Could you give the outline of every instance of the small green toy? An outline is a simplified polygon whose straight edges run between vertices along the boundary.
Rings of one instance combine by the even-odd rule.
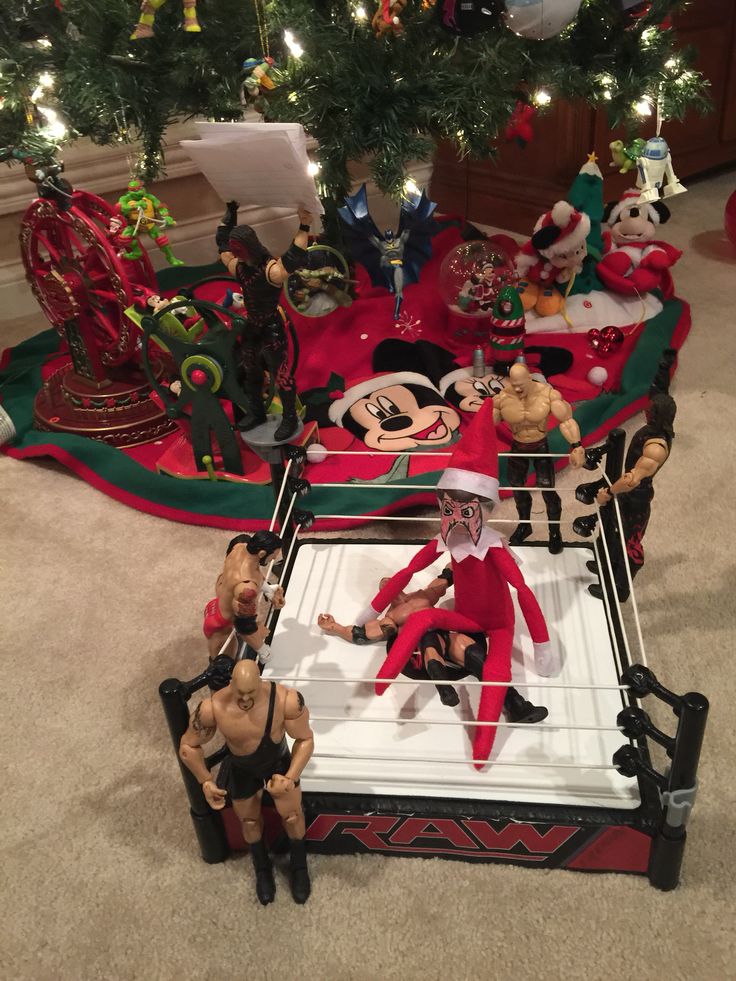
[[[123,258],[134,260],[142,258],[143,254],[139,239],[142,232],[147,232],[164,255],[168,263],[173,266],[184,265],[183,261],[175,257],[171,250],[170,241],[164,229],[176,225],[175,221],[170,215],[167,207],[154,195],[146,190],[141,181],[136,178],[131,178],[127,187],[127,192],[119,200],[115,210],[116,214],[112,221],[117,218],[116,227],[110,229],[111,234],[116,236],[116,244],[127,248],[122,254]],[[117,224],[125,224],[124,228],[121,232]]]
[[[628,148],[622,140],[615,140],[608,145],[611,151],[612,159],[610,166],[616,166],[620,168],[618,172],[624,174],[637,168],[637,162],[643,151],[646,145],[646,141],[641,138],[635,138]]]

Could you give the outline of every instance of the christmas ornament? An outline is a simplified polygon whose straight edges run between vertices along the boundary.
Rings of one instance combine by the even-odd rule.
[[[523,149],[533,138],[532,122],[536,114],[536,108],[532,105],[518,100],[504,133],[505,139],[509,142],[515,140]]]
[[[163,6],[166,0],[142,0],[139,19],[129,40],[137,40],[153,37],[156,12]],[[183,0],[184,31],[188,32],[197,33],[202,30],[197,18],[196,0]]]
[[[457,36],[472,36],[497,26],[499,10],[502,9],[502,0],[441,0],[436,6],[440,24],[444,29]]]
[[[268,91],[275,90],[277,83],[275,79],[274,59],[270,57],[262,58],[248,58],[243,62],[242,67],[245,73],[244,88],[247,96],[254,99]]]
[[[496,244],[485,239],[459,244],[446,255],[440,268],[438,285],[443,300],[453,313],[474,318],[488,318],[503,287],[514,284],[515,278],[513,263],[508,253]]]
[[[348,265],[342,254],[330,246],[317,244],[309,247],[306,251],[306,257],[302,266],[290,274],[285,285],[285,295],[290,305],[301,315],[312,318],[325,316],[339,307],[349,307],[353,301],[348,291],[348,287],[357,281],[349,279]]]
[[[624,338],[623,332],[617,326],[607,326],[600,330],[596,328],[591,328],[587,333],[588,341],[594,351],[603,357],[607,357],[615,353],[622,345]]]
[[[131,178],[128,184],[127,191],[119,200],[115,210],[124,220],[127,226],[121,233],[118,228],[112,234],[119,235],[119,244],[128,244],[128,250],[122,253],[123,257],[130,260],[140,259],[144,254],[138,239],[142,232],[147,232],[162,252],[170,265],[175,266],[184,265],[183,261],[176,258],[171,251],[170,240],[163,230],[176,224],[165,205],[154,195],[146,190],[141,181],[136,178]]]
[[[397,35],[401,34],[404,28],[400,18],[408,0],[380,0],[379,6],[371,21],[371,25],[378,40],[390,34]]]
[[[576,18],[582,0],[506,0],[505,25],[517,35],[534,40],[545,40],[556,36]]]
[[[490,337],[490,345],[494,360],[493,367],[498,374],[506,374],[517,357],[523,354],[525,337],[525,319],[523,307],[517,290],[511,285],[502,287],[498,295],[489,321]]]
[[[726,204],[724,212],[724,228],[727,236],[732,244],[736,247],[736,191],[734,191],[729,198]]]
[[[639,200],[643,203],[657,200],[661,195],[666,198],[680,193],[684,193],[687,189],[680,183],[674,172],[669,148],[665,140],[660,136],[654,136],[647,141],[637,161],[638,175],[636,185],[641,191]]]
[[[625,174],[630,170],[637,169],[637,162],[646,144],[645,140],[637,138],[627,147],[622,139],[613,141],[608,145],[611,151],[612,159],[610,166],[615,167],[619,167],[619,173]]]

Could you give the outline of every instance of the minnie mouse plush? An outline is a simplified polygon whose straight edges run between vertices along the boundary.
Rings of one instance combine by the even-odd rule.
[[[598,276],[609,290],[628,295],[643,294],[656,288],[661,291],[665,299],[671,298],[674,291],[670,269],[681,257],[681,251],[668,244],[655,238],[660,224],[664,224],[670,217],[669,209],[661,201],[639,203],[640,190],[626,191],[620,201],[608,203],[602,218],[609,230],[604,232],[604,254],[596,269]]]

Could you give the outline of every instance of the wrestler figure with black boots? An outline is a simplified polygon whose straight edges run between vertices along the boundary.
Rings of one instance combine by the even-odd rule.
[[[306,855],[305,826],[300,785],[300,777],[313,752],[314,742],[307,709],[300,693],[295,689],[263,680],[254,660],[242,660],[235,665],[229,685],[198,705],[180,742],[180,758],[200,782],[207,802],[215,810],[223,810],[229,793],[235,813],[241,821],[244,838],[249,846],[256,874],[256,893],[263,906],[274,901],[275,885],[271,860],[263,838],[262,799],[264,788],[270,793],[290,842],[290,885],[294,901],[303,905],[309,897],[311,888]],[[202,747],[219,731],[224,738],[228,751],[215,781],[207,766]],[[290,752],[286,740],[286,734],[295,739]]]
[[[458,631],[431,629],[421,636],[417,648],[401,672],[412,679],[428,678],[434,681],[441,701],[445,705],[453,707],[459,704],[459,697],[451,682],[470,675],[482,681],[483,666],[487,652],[487,639],[481,631],[470,635]],[[381,618],[368,620],[364,625],[341,625],[328,613],[319,614],[317,624],[323,632],[359,645],[384,640],[389,653],[401,628],[412,613],[435,606],[453,584],[452,566],[447,566],[426,588],[410,592],[400,591]],[[543,706],[536,706],[521,695],[516,688],[508,686],[503,706],[508,721],[515,723],[537,723],[547,717],[549,711]],[[383,589],[391,580],[384,578],[379,581],[379,589]]]
[[[551,385],[534,380],[525,364],[515,363],[511,368],[504,388],[494,398],[494,423],[506,422],[514,438],[509,451],[513,454],[549,453],[546,433],[550,414],[559,421],[559,431],[570,445],[569,463],[576,470],[586,461],[579,428],[570,406]],[[513,487],[524,488],[530,463],[534,467],[537,487],[541,488],[547,514],[549,525],[549,551],[553,554],[561,553],[563,546],[559,522],[562,510],[560,497],[554,489],[555,483],[554,461],[550,456],[531,457],[507,457],[508,482]],[[509,545],[521,545],[532,533],[531,517],[532,494],[525,490],[514,490],[513,495],[520,522],[509,539]]]
[[[299,230],[290,247],[278,258],[272,256],[249,225],[237,225],[238,202],[229,202],[223,219],[217,230],[216,239],[221,261],[240,284],[245,306],[248,328],[242,338],[240,352],[241,384],[247,396],[247,413],[237,421],[238,428],[245,433],[267,421],[262,392],[267,369],[282,404],[282,419],[274,434],[275,443],[288,441],[297,431],[299,425],[296,409],[295,364],[290,364],[286,315],[279,305],[281,290],[290,274],[305,266],[312,214],[299,208]]]
[[[674,435],[673,425],[677,406],[669,394],[655,392],[645,413],[646,425],[638,429],[631,438],[625,459],[623,475],[609,487],[603,487],[597,492],[596,499],[600,506],[609,505],[615,496],[618,500],[621,516],[621,527],[614,540],[608,542],[613,574],[619,600],[623,602],[628,598],[630,590],[626,569],[628,563],[632,581],[644,563],[643,538],[651,513],[651,503],[654,497],[653,478],[668,459]],[[599,599],[603,598],[602,586],[596,583],[588,587],[589,593]],[[590,571],[598,572],[597,564],[593,560],[587,564]],[[604,527],[615,527],[615,523],[604,522]]]

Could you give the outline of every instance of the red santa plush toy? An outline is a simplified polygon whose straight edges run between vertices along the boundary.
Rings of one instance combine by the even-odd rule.
[[[401,629],[377,676],[376,694],[382,694],[415,652],[423,635],[430,630],[447,630],[471,634],[484,633],[489,641],[481,679],[500,684],[483,687],[478,710],[478,722],[495,722],[499,719],[511,673],[511,655],[515,622],[514,607],[509,587],[513,585],[534,646],[536,670],[542,675],[550,675],[558,664],[553,653],[544,616],[503,537],[485,524],[490,511],[498,499],[498,463],[492,399],[487,399],[456,448],[437,486],[442,528],[439,535],[422,548],[405,568],[393,576],[372,600],[370,606],[355,620],[359,625],[379,616],[408,584],[414,574],[428,567],[445,552],[449,552],[454,580],[454,610],[431,608],[411,614]],[[480,769],[490,754],[495,735],[495,726],[477,726],[473,744],[473,760]]]
[[[534,308],[541,317],[558,313],[562,305],[562,295],[553,285],[568,283],[573,276],[581,271],[583,262],[587,254],[586,240],[591,228],[589,216],[575,208],[566,201],[558,201],[551,210],[540,217],[536,224],[531,239],[522,246],[515,259],[516,268],[520,278],[520,293],[525,312]]]
[[[607,204],[603,219],[609,228],[604,233],[604,254],[596,269],[598,276],[609,290],[628,295],[643,294],[656,288],[661,290],[665,299],[671,297],[674,291],[670,269],[680,258],[682,252],[665,242],[656,239],[659,226],[669,219],[670,211],[662,201],[639,203],[640,190],[626,191],[620,201]]]

